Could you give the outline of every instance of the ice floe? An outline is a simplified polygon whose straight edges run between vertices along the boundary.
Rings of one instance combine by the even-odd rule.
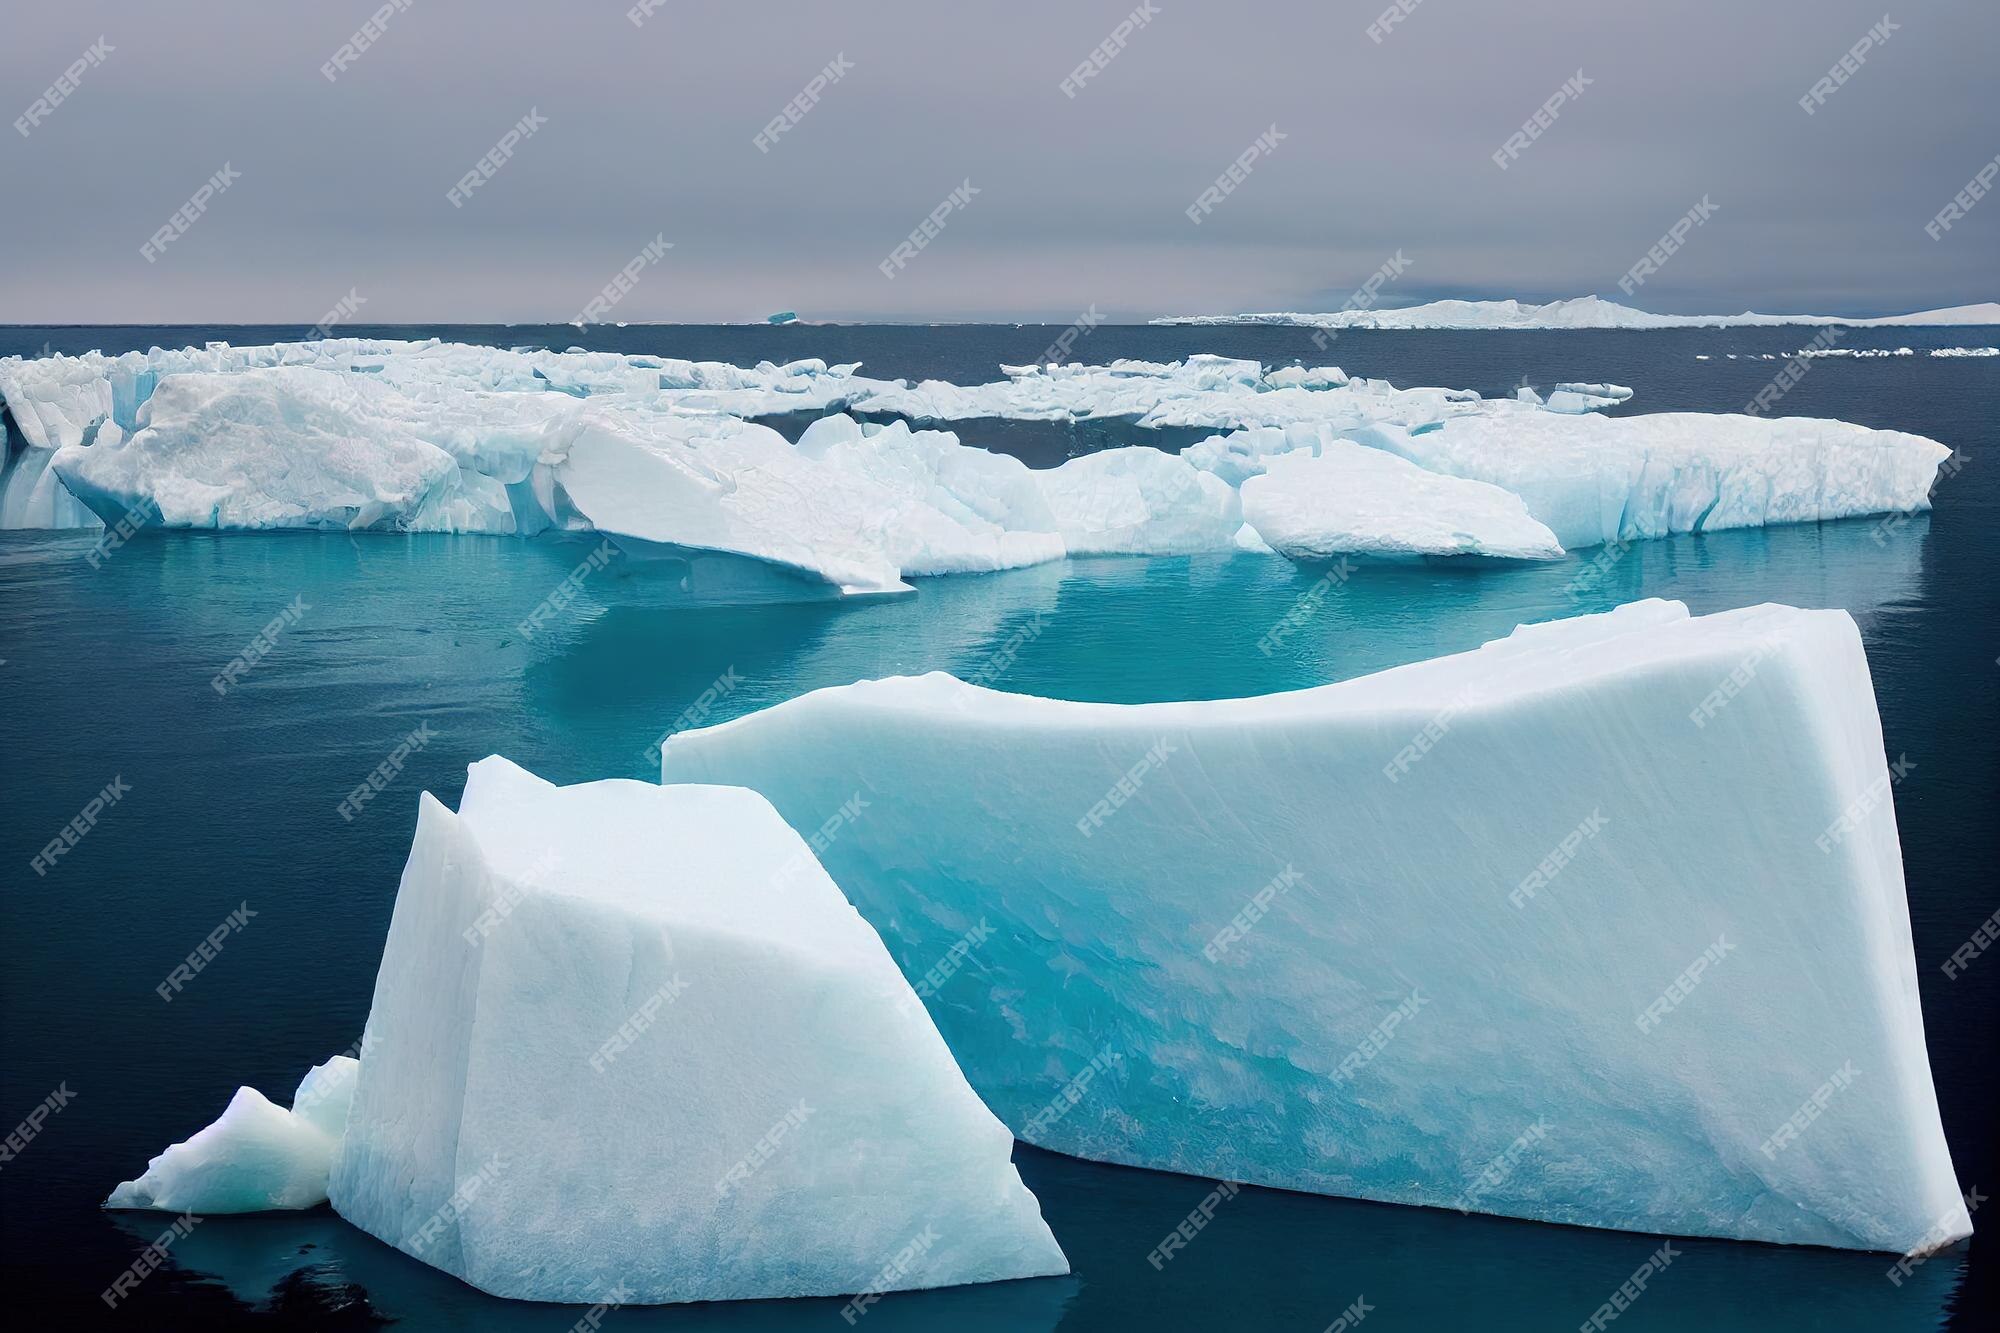
[[[1906,346],[1894,348],[1849,348],[1812,346],[1794,352],[1774,353],[1725,353],[1723,359],[1777,361],[1797,359],[1871,359],[1912,357],[1919,354],[1916,349]],[[2000,347],[1955,347],[1932,348],[1922,354],[1935,358],[1978,358],[2000,356]],[[1697,354],[1696,359],[1707,360],[1712,358],[1705,354]]]
[[[1248,478],[1241,487],[1243,516],[1253,531],[1275,551],[1295,560],[1327,560],[1343,554],[1460,556],[1475,555],[1520,559],[1556,559],[1565,552],[1548,528],[1531,517],[1519,497],[1499,487],[1430,472],[1395,455],[1345,440],[1328,442],[1318,453],[1294,452],[1274,457],[1263,474]]]

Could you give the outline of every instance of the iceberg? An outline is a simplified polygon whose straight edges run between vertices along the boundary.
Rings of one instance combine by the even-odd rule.
[[[1681,604],[1647,600],[1601,615],[1526,627],[1478,650],[1307,690],[1262,698],[1125,706],[1008,696],[937,674],[828,688],[665,744],[666,781],[743,783],[765,794],[794,827],[820,828],[855,788],[870,791],[871,810],[822,849],[823,861],[911,976],[924,975],[978,920],[992,929],[926,1001],[975,1088],[1027,1142],[1086,1158],[1306,1191],[1608,1228],[1891,1251],[1969,1235],[1928,1068],[1889,776],[1862,643],[1847,613],[1766,605],[1692,619]]]
[[[1243,518],[1272,549],[1294,560],[1325,560],[1345,553],[1381,556],[1481,556],[1536,560],[1559,559],[1565,551],[1547,527],[1533,519],[1519,497],[1501,487],[1432,473],[1395,455],[1337,439],[1315,453],[1291,452],[1273,458],[1265,471],[1242,482]]]
[[[744,557],[854,592],[899,591],[902,575],[992,570],[1060,558],[1064,550],[1053,532],[1007,532],[944,487],[900,477],[885,486],[862,468],[814,458],[763,426],[725,415],[665,411],[623,398],[459,389],[414,398],[379,380],[311,367],[276,367],[223,374],[188,373],[164,380],[141,410],[134,434],[104,422],[93,445],[57,449],[51,465],[69,488],[107,522],[145,506],[162,526],[229,529],[287,527],[534,534],[549,529],[605,532],[646,551],[713,552]],[[915,441],[900,427],[876,451],[901,443],[971,490],[1012,468],[1029,493],[1035,486],[1022,465],[935,435]]]
[[[240,1087],[220,1118],[185,1141],[176,1143],[152,1159],[141,1177],[119,1184],[105,1202],[105,1208],[220,1214],[307,1208],[326,1202],[329,1171],[343,1136],[359,1064],[355,1057],[337,1056],[309,1071],[296,1090],[291,1110],[277,1106],[251,1087]]]
[[[1987,302],[1877,318],[1854,318],[1820,315],[1773,315],[1757,314],[1680,316],[1655,314],[1592,296],[1536,304],[1510,300],[1443,300],[1398,309],[1349,309],[1325,313],[1286,312],[1164,317],[1149,321],[1157,325],[1275,324],[1332,329],[1458,329],[1640,329],[1814,325],[1837,325],[1850,327],[1987,325],[2000,324],[2000,303]]]
[[[1923,437],[1829,420],[1687,413],[1562,416],[1500,401],[1486,414],[1452,419],[1434,430],[1413,433],[1386,424],[1366,431],[1367,440],[1432,471],[1484,482],[1513,491],[1566,548],[1740,527],[1825,520],[1873,513],[1928,510],[1930,489],[1951,450]]]
[[[1544,405],[1548,410],[1561,413],[1574,414],[1601,410],[1624,403],[1632,398],[1633,390],[1626,386],[1597,383],[1561,383],[1554,387]]]
[[[846,793],[843,814],[816,822],[810,847],[759,795],[741,789],[610,780],[558,788],[497,757],[473,765],[457,815],[426,794],[390,927],[344,1140],[327,1189],[339,1214],[382,1240],[497,1296],[588,1304],[616,1285],[631,1303],[858,1294],[1067,1273],[1068,1265],[1011,1162],[1012,1136],[969,1088],[932,1022],[872,928],[846,902],[813,855],[873,818],[872,793]]]
[[[1177,428],[1220,430],[1319,422],[1351,427],[1384,420],[1411,427],[1433,424],[1451,415],[1480,411],[1480,396],[1472,391],[1425,387],[1400,389],[1380,379],[1351,379],[1337,367],[1287,367],[1267,373],[1259,362],[1205,354],[1170,363],[1118,360],[1106,365],[1002,366],[1009,380],[966,386],[932,380],[913,385],[875,381],[853,383],[847,402],[851,411],[921,423],[991,420],[1072,422],[1100,420],[1126,423],[1137,438]]]
[[[1180,458],[1145,445],[1107,449],[1072,460],[1039,475],[1041,487],[1069,555],[1122,554],[1167,555],[1232,549],[1243,523],[1241,500],[1231,486]]]
[[[913,431],[903,422],[863,426],[844,414],[820,418],[804,430],[795,449],[841,477],[856,477],[880,488],[884,497],[867,517],[889,558],[908,576],[994,571],[1059,560],[1068,553],[1055,514],[1044,495],[1039,474],[1014,457],[963,446],[951,432]],[[926,533],[941,515],[953,526],[943,541]]]
[[[1628,387],[1579,381],[1495,401],[1463,389],[1399,387],[1327,367],[1280,367],[1212,355],[1182,361],[1010,367],[1007,381],[975,386],[869,380],[816,359],[752,367],[581,351],[550,353],[441,343],[322,342],[0,361],[0,390],[22,434],[0,477],[0,526],[127,524],[216,529],[299,528],[512,534],[599,533],[665,572],[692,601],[908,592],[907,578],[1000,571],[1082,555],[1325,549],[1324,537],[1390,553],[1481,551],[1493,495],[1440,483],[1443,477],[1511,490],[1562,547],[1752,524],[1922,509],[1945,448],[1921,437],[1836,423],[1674,413],[1599,419],[1632,395]],[[1102,422],[1089,433],[1126,442],[1037,470],[923,422]],[[1330,464],[1286,466],[1299,492],[1260,482],[1260,514],[1285,531],[1265,534],[1236,489],[1282,452],[1325,454],[1336,439],[1387,452],[1416,466],[1349,461],[1382,509],[1363,528]],[[1508,518],[1496,543],[1555,555],[1546,537]],[[759,416],[803,428],[790,444]],[[1177,456],[1155,446],[1194,438]]]
[[[161,349],[126,354],[0,358],[0,400],[19,428],[23,447],[0,472],[0,523],[25,527],[93,526],[99,519],[79,505],[29,498],[45,474],[48,452],[92,444],[107,423],[119,427],[112,439],[138,430],[141,413],[161,384],[189,375],[234,375],[277,368],[304,368],[375,381],[414,399],[436,399],[451,407],[454,394],[471,389],[525,396],[628,397],[665,410],[740,416],[826,410],[852,392],[854,365],[831,366],[814,357],[781,365],[765,362],[750,370],[725,364],[599,352],[515,350],[426,341],[329,339],[307,342],[239,347],[216,341],[201,348]]]
[[[471,448],[485,447],[488,466],[512,480],[524,480],[540,449],[537,427],[577,408],[567,397],[466,393],[448,405],[423,404],[374,379],[306,367],[278,367],[229,374],[189,373],[166,378],[138,411],[133,434],[114,421],[101,422],[90,445],[67,443],[56,450],[50,466],[75,495],[109,525],[134,507],[151,507],[161,526],[218,529],[396,527],[407,530],[510,531],[512,515],[501,479],[461,464],[446,445],[455,432]],[[491,432],[516,426],[512,458],[501,460]],[[536,410],[536,421],[510,410],[516,405]]]

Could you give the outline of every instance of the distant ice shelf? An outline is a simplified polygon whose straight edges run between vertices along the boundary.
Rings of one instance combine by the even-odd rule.
[[[1528,329],[1644,329],[1819,325],[1862,327],[2000,325],[2000,303],[1986,302],[1883,317],[1743,314],[1686,316],[1654,314],[1592,295],[1536,305],[1513,300],[1441,300],[1409,307],[1385,309],[1348,309],[1331,312],[1282,312],[1160,317],[1150,322],[1157,325],[1207,325],[1266,324],[1338,329],[1416,330],[1421,329],[1481,330]]]
[[[1825,421],[1694,414],[1606,415],[1632,399],[1629,387],[1576,380],[1491,401],[1464,389],[1396,386],[1328,366],[1267,368],[1255,361],[1199,355],[1181,361],[1002,367],[1008,378],[981,385],[873,380],[816,359],[749,367],[638,356],[333,339],[312,343],[0,360],[0,395],[20,435],[0,472],[0,526],[605,534],[637,560],[664,565],[691,599],[901,592],[910,578],[988,572],[1092,554],[1174,555],[1237,549],[1315,560],[1340,557],[1552,559],[1577,546],[1714,528],[1922,509],[1947,449],[1922,437]],[[1047,469],[964,444],[949,423],[971,433],[985,420],[1113,423],[1114,438],[1194,440],[1176,454],[1143,442],[1092,451]],[[769,421],[803,427],[792,444]],[[1320,459],[1269,465],[1280,452]]]
[[[859,785],[872,807],[825,848],[825,864],[912,976],[947,956],[970,920],[993,929],[928,1003],[975,1089],[1027,1142],[1087,1158],[1301,1190],[1627,1230],[1896,1251],[1969,1235],[1929,1073],[1889,777],[1861,639],[1846,613],[1763,606],[1691,619],[1682,604],[1650,600],[1601,615],[1526,627],[1479,650],[1287,695],[1122,707],[999,694],[938,674],[830,688],[666,743],[662,780],[751,785],[798,828],[819,827]]]

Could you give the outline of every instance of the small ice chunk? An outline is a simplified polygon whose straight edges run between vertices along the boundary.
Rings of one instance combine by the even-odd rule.
[[[240,1087],[219,1119],[184,1141],[176,1143],[151,1160],[142,1177],[119,1184],[104,1204],[108,1208],[220,1214],[309,1208],[326,1201],[329,1169],[342,1137],[359,1063],[353,1057],[337,1056],[308,1072],[295,1094],[293,1110],[277,1106],[253,1088]]]

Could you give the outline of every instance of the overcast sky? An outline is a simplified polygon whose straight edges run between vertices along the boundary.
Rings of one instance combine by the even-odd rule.
[[[352,290],[375,322],[569,320],[657,235],[674,248],[640,273],[610,317],[634,321],[748,320],[789,307],[807,318],[1068,320],[1092,306],[1111,320],[1194,312],[1334,309],[1399,249],[1410,264],[1383,304],[1459,296],[1548,299],[1594,293],[1659,311],[1885,313],[2000,298],[2000,202],[1985,202],[1933,240],[1924,227],[2000,150],[2000,2],[1889,3],[1892,28],[1807,115],[1798,100],[1884,17],[1883,0],[1508,0],[1422,0],[1378,43],[1368,34],[1384,0],[1161,0],[1105,67],[1067,96],[1062,83],[1133,9],[1132,0],[1023,0],[1013,4],[666,0],[635,26],[629,0],[403,0],[336,79],[322,71],[383,0],[187,0],[172,4],[64,2],[10,5],[0,30],[0,87],[13,128],[0,133],[0,322],[314,322]],[[1630,298],[1618,278],[1704,197],[1716,210]],[[546,121],[456,207],[446,195],[531,110]],[[1502,171],[1492,157],[1579,70],[1589,82]],[[1271,126],[1283,135],[1196,226],[1186,211]],[[763,152],[754,138],[837,57],[852,66]],[[149,262],[141,250],[225,163],[238,176]],[[879,265],[966,181],[976,190],[891,280]],[[37,103],[75,61],[85,65],[68,93]]]

